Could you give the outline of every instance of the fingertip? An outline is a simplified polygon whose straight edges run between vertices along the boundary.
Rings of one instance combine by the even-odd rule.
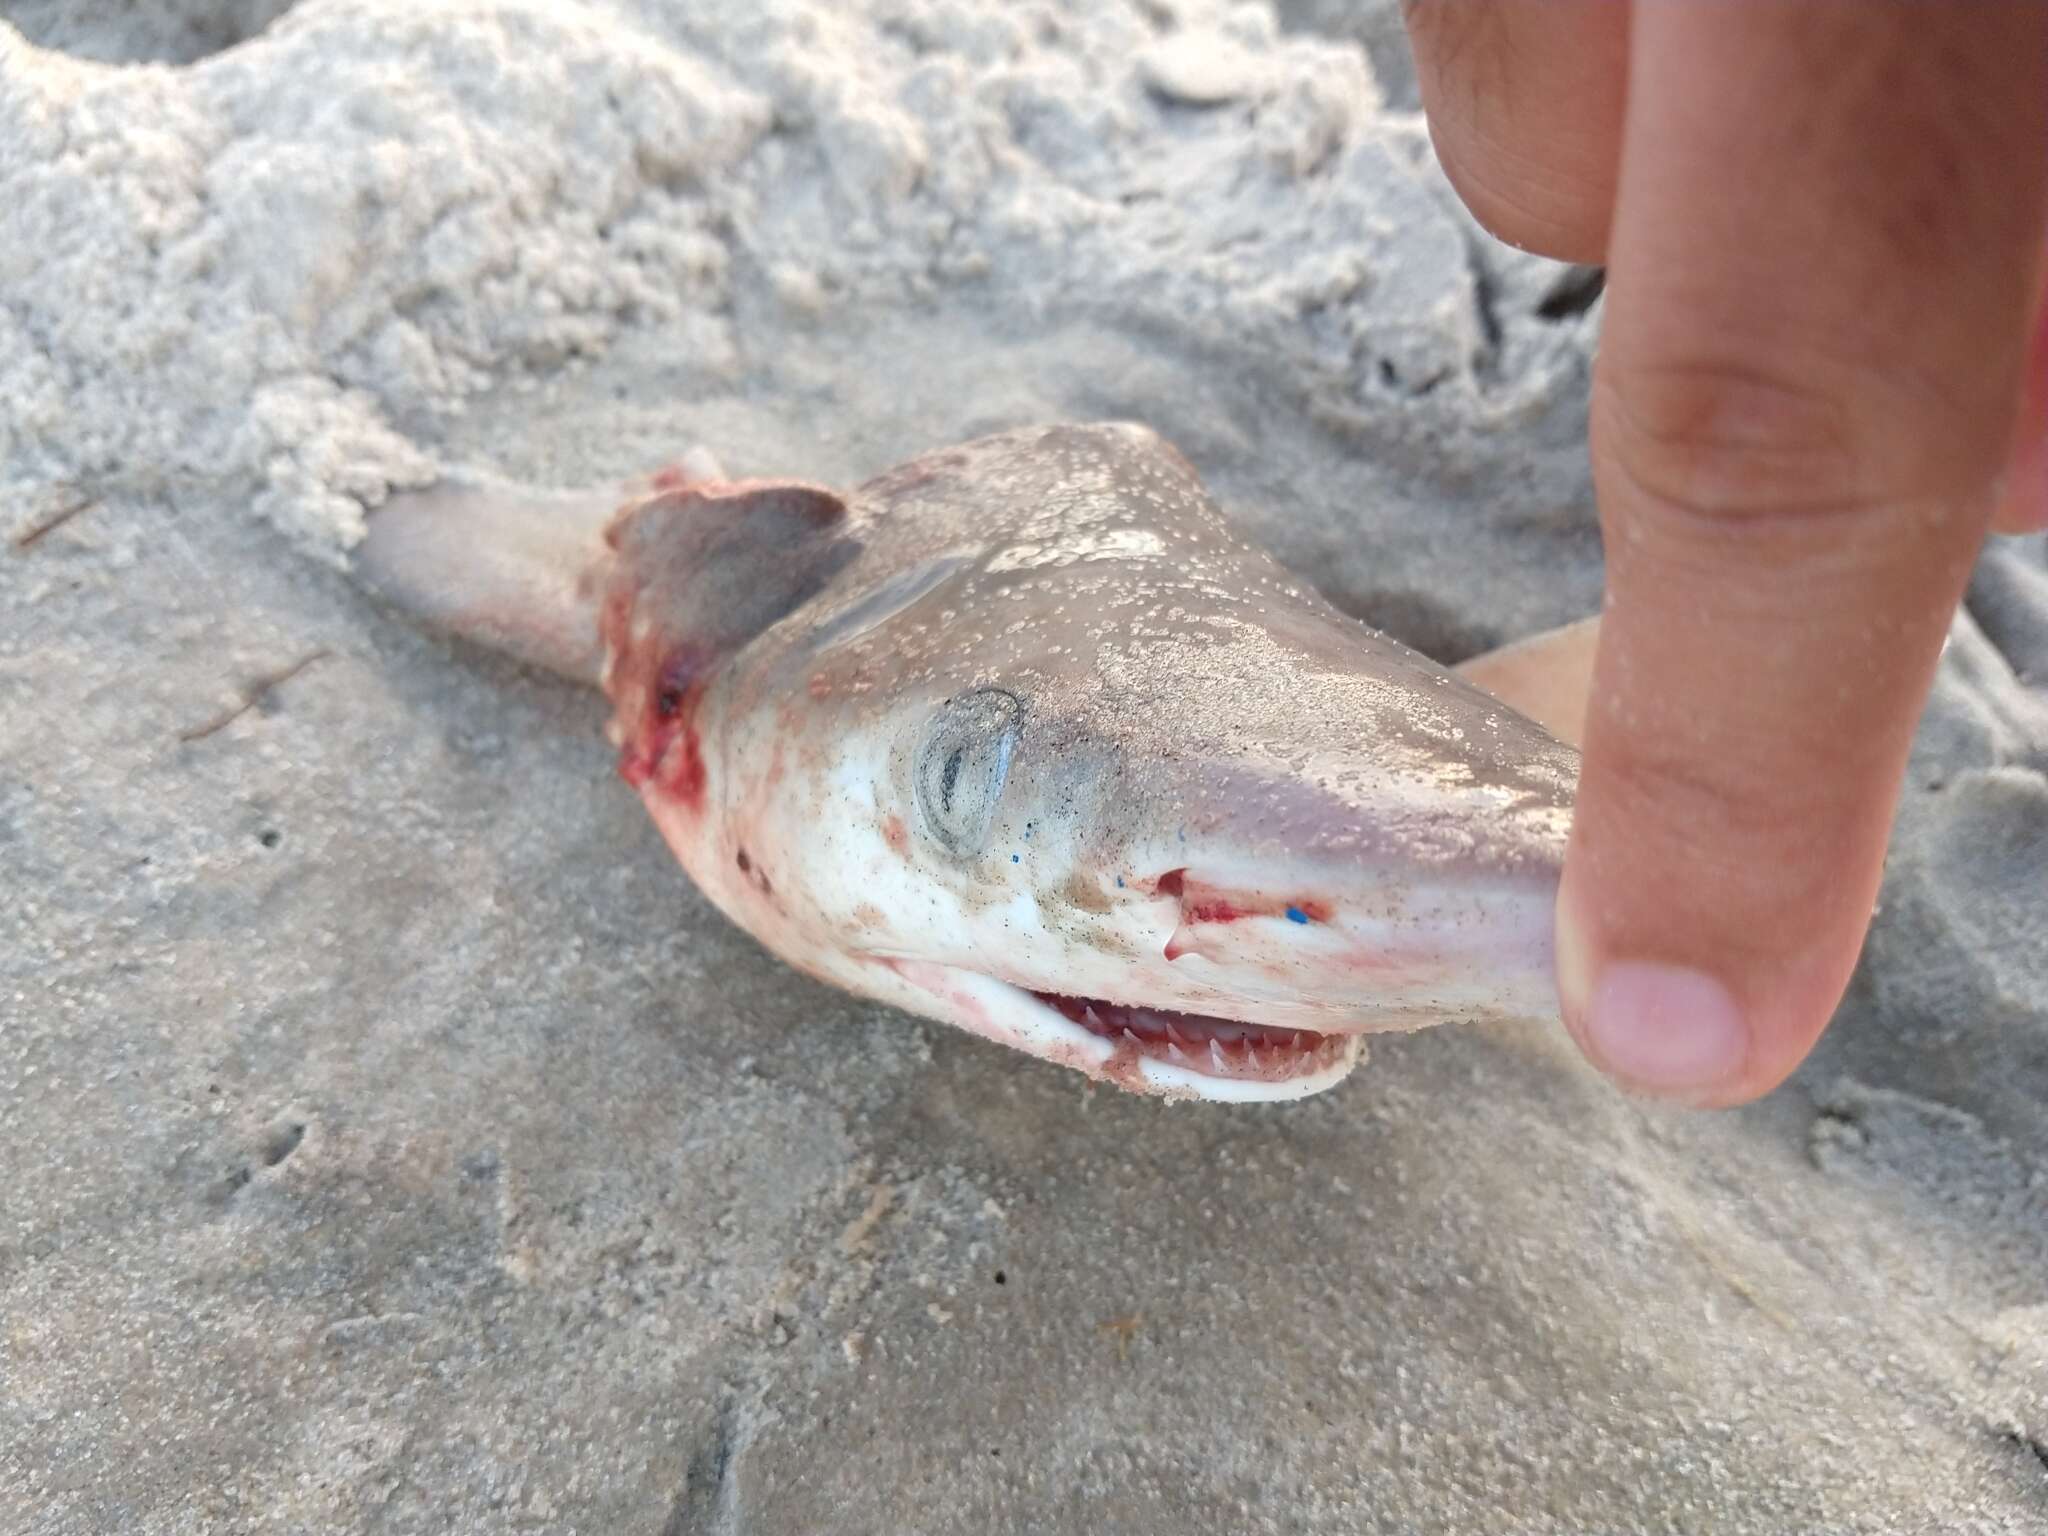
[[[1696,1105],[1744,1103],[1773,1089],[1804,1060],[1839,1004],[1862,948],[1914,729],[1989,514],[1993,480],[2005,465],[2013,518],[2048,519],[2048,352],[2039,330],[2048,158],[2043,9],[2016,5],[1946,12],[1939,47],[1917,15],[1844,3],[1821,6],[1633,7],[1626,139],[1608,259],[1613,280],[1596,374],[1593,444],[1609,589],[1558,921],[1558,982],[1564,1020],[1589,1060],[1633,1090]],[[2031,431],[2011,415],[2033,325]],[[1814,94],[1813,81],[1834,66],[1845,88]],[[1999,153],[1972,152],[1980,132],[1997,139]]]
[[[1626,88],[1627,11],[1610,0],[1556,0],[1537,8],[1516,0],[1465,0],[1456,6],[1407,2],[1403,7],[1429,131],[1443,170],[1470,211],[1497,239],[1558,260],[1596,264],[1603,259],[1614,200]]]
[[[1568,1030],[1590,1063],[1629,1092],[1704,1108],[1740,1100],[1751,1051],[1750,1024],[1728,988],[1715,977],[1689,967],[1642,960],[1600,960],[1594,953],[1592,936],[1572,901],[1560,899],[1556,941],[1560,1003]]]
[[[1855,957],[1843,965],[1823,939],[1793,968],[1794,974],[1776,982],[1746,967],[1743,955],[1653,958],[1615,947],[1586,910],[1594,904],[1569,868],[1557,908],[1556,959],[1560,1009],[1568,1031],[1590,1064],[1626,1091],[1640,1097],[1701,1109],[1734,1107],[1759,1099],[1783,1083],[1808,1056],[1832,1017]]]
[[[1749,1024],[1726,987],[1713,977],[1686,968],[1639,961],[1622,961],[1607,965],[1575,1013],[1579,1044],[1592,1063],[1621,1086],[1643,1095],[1705,1108],[1740,1098],[1749,1051]]]

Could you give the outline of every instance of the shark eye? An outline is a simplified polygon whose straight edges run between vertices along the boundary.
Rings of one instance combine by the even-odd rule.
[[[1002,794],[1023,710],[1018,696],[1001,689],[982,689],[948,700],[931,722],[918,749],[914,767],[916,800],[926,827],[948,853],[965,859],[978,855],[987,838]]]

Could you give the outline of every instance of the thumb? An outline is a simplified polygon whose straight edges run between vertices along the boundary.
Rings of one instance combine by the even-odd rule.
[[[1796,6],[1636,6],[1605,334],[1594,387],[1594,458],[1608,557],[1608,593],[1587,720],[1578,811],[1559,904],[1558,978],[1566,1022],[1592,1061],[1634,1088],[1704,1104],[1738,1103],[1771,1089],[1803,1059],[1839,1001],[1866,933],[1911,736],[2005,466],[2048,211],[2048,8],[2027,0],[1934,10],[1815,0]]]

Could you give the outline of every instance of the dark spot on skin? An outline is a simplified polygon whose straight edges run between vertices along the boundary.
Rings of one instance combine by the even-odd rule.
[[[1068,903],[1079,910],[1100,913],[1109,911],[1112,903],[1098,885],[1078,870],[1067,882],[1063,894]]]
[[[1002,1285],[1006,1283],[1006,1273],[1002,1270],[997,1270],[994,1274],[993,1278],[995,1284]]]
[[[258,842],[266,849],[276,848],[281,843],[281,833],[275,829],[266,829],[258,834]]]
[[[953,799],[965,752],[964,747],[955,749],[946,760],[943,771],[941,798],[942,807],[949,812],[953,809]]]
[[[735,865],[742,875],[748,876],[752,884],[763,897],[773,897],[773,887],[766,870],[757,867],[746,849],[740,848],[735,853]]]
[[[685,697],[684,689],[679,685],[669,682],[661,688],[656,701],[656,713],[662,720],[673,720],[681,711]]]

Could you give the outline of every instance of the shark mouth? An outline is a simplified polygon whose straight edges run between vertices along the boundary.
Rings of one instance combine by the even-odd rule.
[[[1015,986],[978,972],[904,956],[869,956],[939,1007],[913,1005],[913,1011],[928,1013],[1032,1054],[1113,1082],[1134,1092],[1217,1101],[1256,1102],[1302,1099],[1342,1082],[1363,1057],[1363,1037],[1252,1023],[1137,1004],[1124,1004]]]
[[[1036,991],[1030,994],[1091,1034],[1141,1058],[1167,1064],[1197,1076],[1278,1083],[1319,1075],[1334,1067],[1348,1065],[1357,1045],[1354,1038],[1250,1023],[1135,1004],[1124,1004]]]

